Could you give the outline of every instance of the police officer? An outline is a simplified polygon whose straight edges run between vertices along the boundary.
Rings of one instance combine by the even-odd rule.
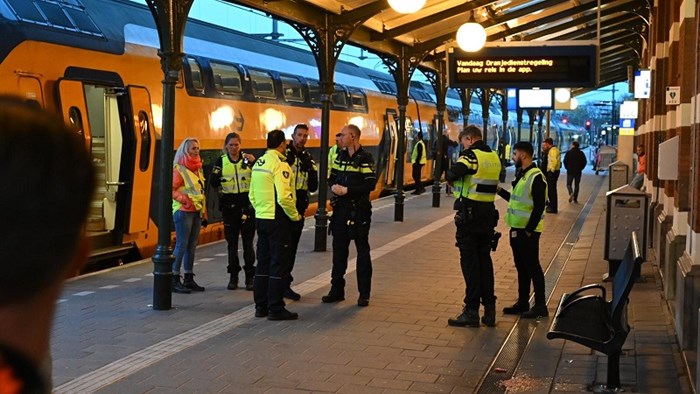
[[[341,140],[342,135],[340,132],[335,135],[335,145],[329,148],[328,159],[328,171],[327,176],[330,177],[331,169],[332,169],[332,165],[335,161],[338,155],[339,151],[343,149],[341,145],[342,141]]]
[[[340,151],[332,167],[329,183],[332,193],[333,214],[331,218],[330,229],[333,236],[333,261],[331,287],[328,295],[322,297],[323,303],[331,303],[344,300],[345,274],[347,267],[350,240],[354,240],[357,251],[357,278],[359,294],[357,306],[369,306],[371,286],[372,267],[370,254],[369,235],[372,211],[369,194],[375,187],[377,179],[372,155],[364,150],[359,142],[361,131],[357,126],[350,124],[343,127],[341,134],[341,145],[344,149]]]
[[[412,177],[414,181],[415,189],[412,194],[421,194],[426,191],[421,182],[421,177],[422,167],[427,163],[427,156],[426,147],[423,139],[422,132],[418,131],[415,137],[415,141],[411,157],[412,167]]]
[[[309,130],[307,125],[303,124],[298,124],[295,128],[292,137],[292,142],[288,144],[286,152],[287,162],[290,165],[295,178],[294,189],[296,193],[296,205],[298,212],[301,216],[301,220],[292,224],[292,238],[290,246],[290,256],[288,282],[285,290],[284,297],[294,300],[298,300],[302,297],[291,289],[291,282],[293,281],[292,272],[295,262],[295,257],[302,232],[304,223],[304,214],[309,205],[309,192],[315,192],[318,188],[318,171],[312,156],[309,152],[304,149],[309,136]]]
[[[241,152],[241,139],[238,133],[233,132],[226,135],[224,148],[225,153],[217,159],[212,172],[211,185],[216,188],[220,188],[220,207],[222,211],[224,224],[224,234],[227,241],[228,251],[228,262],[227,271],[230,275],[227,289],[234,290],[238,288],[239,273],[241,269],[238,256],[238,241],[240,233],[242,239],[245,279],[245,289],[252,291],[255,272],[255,253],[253,247],[253,242],[255,234],[255,220],[254,211],[248,197],[250,187],[251,171],[256,158],[252,154]]]
[[[543,160],[541,164],[541,171],[545,174],[546,182],[548,186],[547,198],[548,204],[546,212],[555,214],[558,213],[558,198],[556,184],[560,174],[561,162],[561,154],[559,148],[553,144],[553,138],[546,138],[543,142]]]
[[[499,216],[494,203],[501,167],[500,160],[497,153],[490,148],[482,139],[481,130],[474,125],[470,125],[460,132],[459,139],[464,149],[459,159],[446,173],[446,179],[454,185],[455,206],[456,239],[460,254],[460,264],[466,287],[463,310],[461,314],[448,320],[450,326],[462,326],[479,327],[479,304],[484,304],[484,314],[481,320],[487,326],[495,326],[495,305],[493,265],[490,252],[495,234],[494,230]]]
[[[286,310],[283,295],[287,282],[292,225],[301,219],[296,207],[296,196],[293,188],[294,176],[284,154],[286,147],[286,140],[283,130],[273,130],[267,134],[267,152],[257,160],[253,168],[249,196],[256,213],[256,223],[258,236],[257,247],[258,261],[254,283],[255,317],[265,317],[269,320],[293,320],[298,318],[298,314]]]
[[[548,186],[543,173],[535,164],[532,159],[534,150],[531,142],[521,141],[514,145],[513,152],[513,157],[516,167],[520,168],[513,183],[513,189],[512,194],[498,187],[498,195],[509,201],[505,221],[511,229],[510,234],[510,240],[514,261],[518,275],[518,301],[513,305],[503,309],[504,314],[520,314],[524,318],[533,318],[549,316],[544,293],[545,289],[544,275],[539,259],[539,239],[543,228],[545,204]],[[529,303],[530,281],[534,285],[535,303],[531,309]]]

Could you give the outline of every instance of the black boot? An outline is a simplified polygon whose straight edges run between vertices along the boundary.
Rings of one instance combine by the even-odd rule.
[[[193,291],[197,291],[201,292],[206,290],[204,287],[198,285],[194,280],[194,274],[192,273],[185,273],[184,275],[184,279],[183,286]]]
[[[298,319],[298,313],[291,312],[285,308],[284,307],[280,310],[275,312],[270,311],[267,315],[267,320],[277,321],[282,320],[294,320]]]
[[[227,287],[228,290],[233,290],[238,289],[238,274],[236,273],[230,273],[230,279],[228,284]]]
[[[472,327],[480,327],[478,310],[471,309],[467,309],[465,306],[462,313],[454,318],[448,319],[448,325],[452,326],[463,327],[467,326]]]
[[[254,273],[249,274],[247,273],[246,272],[245,279],[245,289],[248,291],[253,291],[254,289]]]
[[[512,305],[513,306],[503,308],[503,313],[509,315],[518,315],[528,311],[530,310],[529,303],[526,301],[523,302],[519,301]]]
[[[520,317],[527,319],[534,319],[542,317],[547,317],[548,315],[548,310],[546,305],[544,304],[535,304],[530,310],[522,313]]]
[[[177,275],[173,274],[173,279],[172,290],[174,293],[178,293],[187,294],[191,293],[191,290],[183,286],[183,285],[180,279],[180,275]]]
[[[344,295],[344,291],[331,288],[330,292],[326,295],[322,297],[322,302],[325,303],[333,303],[345,300]]]
[[[496,325],[496,315],[495,304],[492,304],[488,305],[484,305],[484,314],[481,320],[484,325],[491,327],[495,327]]]

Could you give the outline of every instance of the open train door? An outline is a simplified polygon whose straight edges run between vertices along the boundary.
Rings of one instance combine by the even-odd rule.
[[[395,167],[397,156],[397,115],[395,110],[391,109],[387,109],[385,115],[385,121],[384,134],[380,145],[384,148],[380,150],[380,156],[385,158],[386,163],[383,169],[385,188],[390,189],[396,186],[394,181],[395,171]]]
[[[131,200],[129,205],[131,209],[128,225],[128,232],[133,234],[147,230],[149,221],[149,211],[155,149],[155,139],[150,95],[146,87],[136,86],[128,86],[127,88],[132,110],[131,116],[135,143],[135,160],[133,168],[132,189]]]

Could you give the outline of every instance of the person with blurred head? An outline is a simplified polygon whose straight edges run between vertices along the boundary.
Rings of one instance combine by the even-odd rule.
[[[255,213],[249,200],[249,193],[252,168],[256,158],[251,154],[241,151],[241,139],[238,133],[233,132],[226,135],[223,155],[219,157],[214,165],[211,177],[211,185],[216,188],[220,188],[220,207],[222,211],[224,224],[224,234],[227,242],[228,252],[228,264],[229,282],[226,289],[233,290],[238,289],[239,275],[241,269],[238,254],[238,240],[240,235],[242,240],[245,280],[245,289],[252,291],[255,272],[255,254],[253,243],[255,232]]]
[[[498,187],[498,195],[508,201],[508,207],[505,217],[506,224],[510,227],[510,242],[518,278],[518,298],[515,304],[503,309],[504,314],[519,315],[524,318],[535,318],[549,316],[546,304],[544,275],[539,259],[539,239],[543,229],[545,204],[548,186],[543,173],[533,161],[534,148],[530,142],[520,141],[513,146],[513,158],[515,165],[521,169],[512,183],[513,189],[511,193]],[[534,287],[535,302],[531,309],[529,304],[530,282]]]
[[[289,259],[292,225],[302,219],[296,208],[296,194],[293,186],[295,182],[294,174],[284,155],[287,145],[284,131],[274,130],[267,133],[267,152],[258,159],[253,167],[249,197],[256,213],[256,227],[258,236],[257,247],[258,261],[254,283],[255,317],[265,317],[269,320],[293,320],[298,318],[298,314],[286,310],[283,298],[285,289],[288,285]]]
[[[636,172],[634,177],[630,183],[630,186],[640,190],[643,186],[646,169],[646,163],[645,148],[644,144],[639,144],[636,149],[637,159],[637,167]]]
[[[298,124],[295,128],[292,137],[292,141],[288,144],[285,155],[294,175],[295,181],[293,187],[296,194],[296,205],[298,212],[302,219],[292,224],[292,238],[290,246],[289,267],[288,282],[285,290],[284,297],[297,301],[302,297],[290,288],[293,280],[292,271],[294,267],[297,250],[303,229],[305,212],[309,205],[309,192],[315,192],[318,188],[318,170],[311,154],[305,149],[305,145],[308,140],[309,134],[308,126],[304,124]]]
[[[418,131],[415,135],[413,150],[411,155],[412,169],[412,177],[414,181],[415,189],[411,194],[421,194],[425,192],[421,179],[423,166],[427,163],[427,156],[426,147],[423,138],[422,132]]]
[[[371,288],[372,266],[370,252],[369,237],[372,209],[369,197],[376,184],[377,179],[374,160],[371,154],[363,149],[360,143],[361,130],[356,125],[348,124],[341,130],[343,150],[339,154],[333,165],[329,182],[333,196],[330,201],[334,211],[331,217],[330,230],[333,236],[333,258],[331,278],[331,288],[328,294],[322,297],[323,303],[335,303],[345,299],[345,281],[344,276],[347,270],[350,242],[354,239],[357,252],[357,282],[359,293],[357,305],[362,307],[369,306]]]
[[[548,187],[548,206],[546,210],[547,213],[558,213],[558,199],[556,183],[560,174],[561,162],[561,154],[559,148],[553,144],[553,138],[546,138],[543,142],[543,153],[544,159],[541,165],[541,171],[545,174]]]
[[[173,164],[172,206],[176,237],[176,241],[174,250],[175,260],[173,264],[173,293],[189,293],[193,291],[205,291],[204,287],[198,285],[194,280],[194,274],[193,270],[195,253],[201,227],[207,227],[207,218],[205,194],[205,179],[203,175],[199,140],[193,137],[188,137],[182,141],[175,154]],[[182,267],[184,271],[184,282],[180,281],[180,273]]]
[[[563,163],[567,171],[567,188],[569,195],[569,202],[578,203],[579,186],[583,170],[587,164],[587,160],[584,153],[579,148],[579,141],[573,141],[569,150],[564,157]]]
[[[65,278],[78,273],[87,261],[90,246],[84,229],[95,185],[93,166],[84,140],[77,130],[69,130],[63,121],[30,103],[14,97],[0,96],[0,174],[5,184],[15,186],[0,194],[0,203],[4,208],[0,214],[0,267],[2,271],[0,278],[0,393],[51,393],[50,370],[45,367],[50,359],[50,334],[57,301]]]

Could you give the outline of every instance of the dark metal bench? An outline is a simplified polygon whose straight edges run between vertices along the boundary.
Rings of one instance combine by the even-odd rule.
[[[586,285],[570,294],[564,294],[559,305],[547,336],[548,339],[560,338],[572,341],[608,355],[607,380],[606,389],[616,390],[621,388],[619,366],[622,347],[630,330],[627,320],[627,311],[628,297],[635,282],[639,267],[643,261],[636,233],[633,232],[624,257],[613,279],[612,299],[607,301],[605,287],[599,284]],[[582,294],[593,289],[601,290],[599,295]]]

